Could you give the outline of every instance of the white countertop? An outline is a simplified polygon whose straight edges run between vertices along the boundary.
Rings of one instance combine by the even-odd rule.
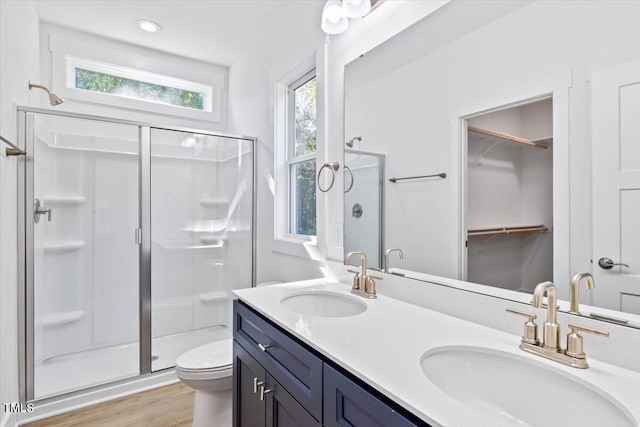
[[[545,365],[561,374],[572,377],[594,389],[603,391],[624,406],[636,423],[640,421],[640,373],[590,359],[590,369],[580,370],[525,353],[518,348],[520,337],[483,326],[381,295],[371,300],[351,295],[349,285],[325,279],[316,280],[238,290],[233,293],[241,300],[308,345],[409,411],[433,426],[456,427],[481,426],[496,427],[495,420],[483,420],[483,414],[465,406],[445,394],[426,378],[420,366],[421,358],[427,351],[444,346],[467,346],[489,348],[519,357],[529,358],[534,363]],[[285,308],[280,302],[285,296],[305,290],[324,290],[352,296],[367,305],[367,311],[352,317],[330,318],[303,315]],[[533,410],[538,410],[540,405],[532,402]]]

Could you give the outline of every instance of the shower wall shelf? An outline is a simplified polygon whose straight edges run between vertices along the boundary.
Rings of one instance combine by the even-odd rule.
[[[53,242],[43,243],[43,250],[46,252],[63,253],[70,252],[78,250],[84,246],[86,242],[78,240],[76,241],[69,241]]]
[[[467,233],[468,236],[498,235],[501,234],[526,233],[541,232],[545,232],[549,229],[542,224],[540,225],[517,226],[507,227],[489,228],[479,229],[469,229]]]
[[[226,292],[218,291],[219,292],[214,292],[199,294],[199,298],[201,303],[209,303],[225,301],[229,298]]]
[[[43,317],[42,323],[44,327],[50,327],[59,326],[70,323],[75,322],[81,319],[84,315],[84,311],[80,310],[76,311],[72,311],[59,313],[46,316]]]
[[[84,203],[86,200],[86,198],[82,196],[44,196],[39,198],[46,204],[72,205],[76,205]]]
[[[229,203],[229,201],[225,199],[200,199],[199,202],[202,206],[207,207],[214,207],[227,206]]]

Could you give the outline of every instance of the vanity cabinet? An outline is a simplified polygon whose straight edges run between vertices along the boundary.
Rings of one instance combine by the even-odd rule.
[[[244,348],[234,341],[234,425],[240,427],[293,427],[298,426],[305,427],[320,426],[319,422],[312,417],[303,406],[298,403]]]
[[[411,427],[417,425],[356,383],[327,364],[324,365],[324,427],[360,426],[377,427]]]
[[[383,398],[332,366],[330,362],[239,301],[235,299],[233,332],[234,338],[234,426],[238,427],[341,426],[367,427],[384,426],[403,427],[428,425],[409,415],[403,415],[404,411]]]

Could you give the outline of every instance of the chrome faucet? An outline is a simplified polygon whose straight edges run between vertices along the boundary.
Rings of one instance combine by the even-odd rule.
[[[389,271],[389,255],[393,252],[398,252],[399,256],[399,259],[403,259],[403,252],[401,249],[397,248],[393,248],[391,249],[387,249],[385,253],[384,262],[384,267],[383,272],[387,273],[391,273]]]
[[[595,288],[595,283],[593,277],[589,272],[583,272],[574,274],[571,280],[570,287],[570,312],[573,313],[580,314],[579,309],[579,286],[582,280],[585,279],[586,287],[591,290]]]
[[[360,256],[361,260],[361,271],[359,272],[352,270],[347,270],[350,272],[355,273],[353,280],[352,293],[363,297],[372,299],[377,297],[374,279],[383,280],[381,277],[371,276],[367,275],[366,268],[366,256],[363,252],[357,251],[346,254],[344,261],[344,265],[349,265],[348,262],[352,256]]]
[[[546,293],[547,297],[547,319],[544,324],[543,329],[543,347],[549,350],[558,352],[561,351],[559,343],[560,341],[560,327],[557,321],[557,296],[556,289],[552,282],[548,281],[537,285],[534,291],[533,298],[533,306],[537,308],[543,308],[543,298]]]
[[[560,327],[557,321],[556,289],[552,282],[542,282],[535,287],[533,298],[533,306],[537,308],[543,308],[543,298],[546,293],[548,299],[547,310],[547,320],[544,325],[543,341],[541,345],[537,337],[537,324],[535,323],[536,315],[507,308],[507,312],[523,316],[528,319],[524,326],[524,333],[521,340],[520,349],[527,352],[570,366],[583,369],[588,368],[586,356],[583,350],[583,338],[579,332],[587,332],[600,336],[609,337],[608,332],[572,324],[567,324],[571,331],[567,336],[567,347],[564,351],[560,346]],[[577,283],[582,280],[578,278]]]

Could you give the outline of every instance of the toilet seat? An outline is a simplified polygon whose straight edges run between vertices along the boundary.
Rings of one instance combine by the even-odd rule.
[[[176,372],[179,377],[184,379],[199,380],[214,379],[226,377],[231,375],[233,367],[232,358],[233,339],[225,339],[197,347],[179,356],[176,362]]]

